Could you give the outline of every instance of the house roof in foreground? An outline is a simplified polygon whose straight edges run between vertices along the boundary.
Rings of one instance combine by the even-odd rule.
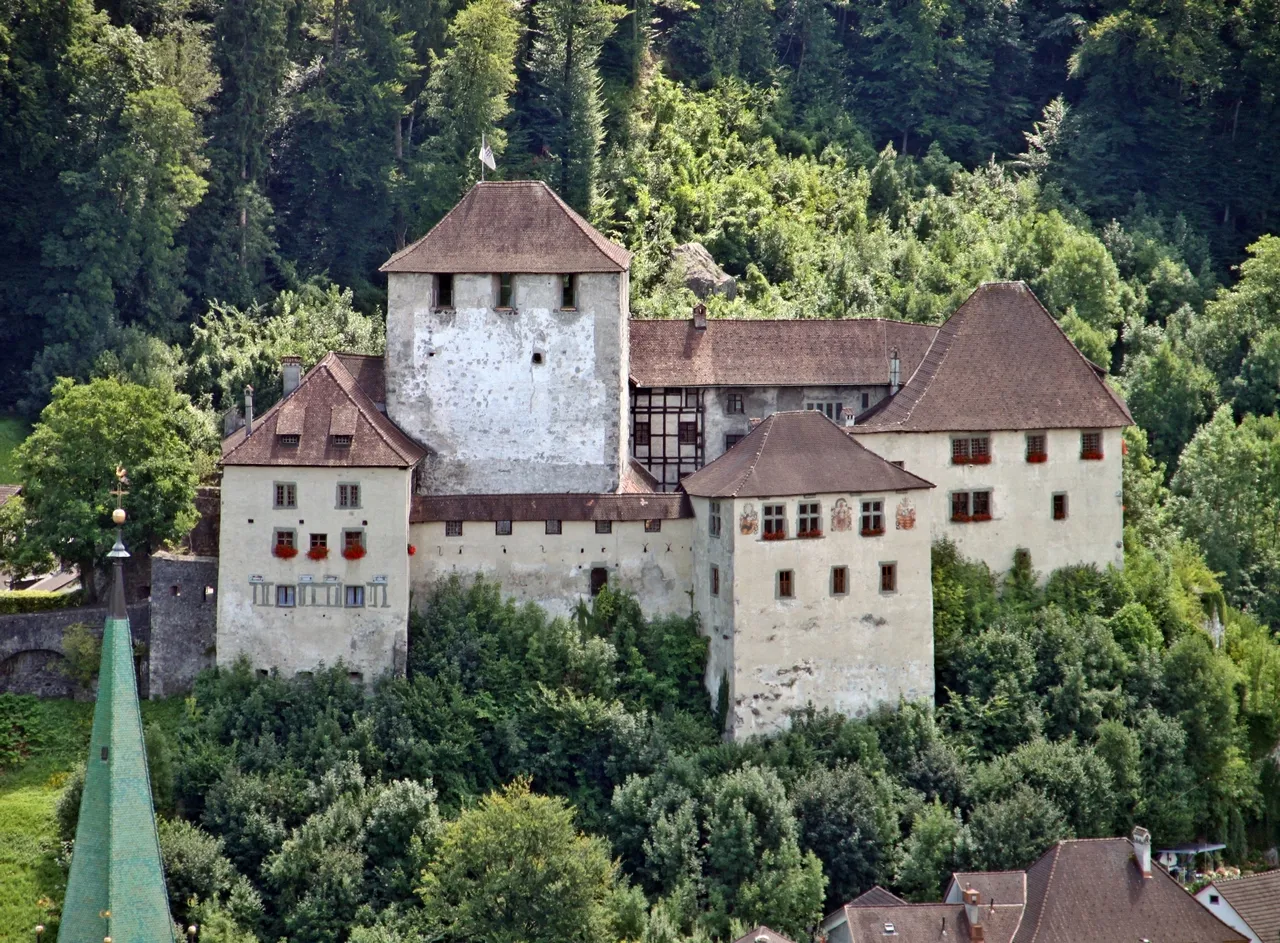
[[[922,361],[899,392],[862,419],[852,432],[923,432],[965,430],[1002,430],[1123,427],[1133,423],[1125,403],[1108,385],[1104,372],[1080,353],[1024,282],[992,282],[979,286],[939,329]]]
[[[791,940],[763,925],[758,925],[733,943],[794,943]]]
[[[775,413],[762,421],[743,439],[718,458],[682,481],[684,492],[700,497],[761,497],[829,493],[855,493],[901,491],[934,487],[930,482],[893,465],[855,441],[818,410]]]
[[[630,252],[609,241],[541,181],[478,182],[425,236],[392,256],[379,270],[390,273],[550,273],[625,272],[630,266]]]
[[[1026,871],[971,872],[953,872],[945,897],[950,900],[954,895],[958,897],[964,890],[970,888],[978,890],[983,900],[1004,903],[1026,903]]]
[[[831,939],[850,943],[885,943],[886,939],[898,943],[1012,943],[1023,915],[1023,906],[1014,904],[992,905],[987,901],[980,904],[982,934],[973,934],[963,904],[921,903],[858,904],[855,900],[823,921]]]
[[[1280,940],[1280,869],[1223,881],[1215,881],[1213,885],[1222,898],[1226,900],[1261,940],[1271,941]]]

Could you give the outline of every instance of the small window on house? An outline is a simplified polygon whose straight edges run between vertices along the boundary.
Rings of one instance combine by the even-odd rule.
[[[459,537],[463,536],[463,522],[459,520],[445,521],[445,537]]]
[[[1041,463],[1047,460],[1046,441],[1046,435],[1042,433],[1028,433],[1026,437],[1026,462],[1031,463]]]
[[[697,422],[680,422],[678,427],[679,445],[692,445],[696,446],[698,443]]]
[[[1066,520],[1068,515],[1068,508],[1067,495],[1064,493],[1056,493],[1052,495],[1052,517],[1054,521]]]
[[[1218,904],[1220,900],[1219,895],[1215,894],[1209,894],[1209,902],[1214,905]]]
[[[365,587],[362,585],[347,585],[345,588],[345,606],[355,608],[365,606]]]
[[[641,445],[648,446],[651,438],[650,425],[649,421],[635,421],[634,426],[633,438],[636,444]]]
[[[697,389],[685,389],[683,395],[683,404],[685,408],[696,408],[700,406],[700,391]]]
[[[726,412],[730,414],[745,414],[745,409],[744,398],[742,394],[730,393],[727,398],[727,405]]]
[[[364,676],[362,672],[354,671],[348,673],[348,682],[355,684],[363,684]]]
[[[798,504],[797,537],[818,537],[822,535],[820,502],[802,502]]]
[[[543,352],[534,352],[532,355],[532,361],[533,365],[542,365],[545,359]]]
[[[991,519],[991,491],[974,491],[971,496],[972,515],[974,521],[982,521]]]
[[[884,534],[883,502],[878,500],[861,501],[861,536],[877,536]]]
[[[831,591],[832,595],[844,595],[848,593],[848,568],[845,566],[834,566],[831,571]]]
[[[973,436],[971,437],[958,437],[952,439],[952,464],[986,464],[990,462],[991,457],[989,436]]]
[[[709,506],[708,529],[709,536],[713,538],[720,538],[722,529],[721,508],[721,503],[717,501],[710,501]]]
[[[295,531],[291,529],[277,529],[275,532],[275,546],[278,548],[294,549],[296,547],[295,536]]]
[[[348,448],[352,445],[353,437],[350,435],[336,434],[331,437],[332,446],[339,448]]]
[[[292,483],[276,483],[274,486],[274,508],[296,508],[297,504],[297,497],[296,484]]]
[[[1095,431],[1087,431],[1081,433],[1081,458],[1085,460],[1101,460],[1103,457],[1101,432]]]
[[[612,521],[606,520],[597,520],[595,523],[595,533],[605,535],[612,533]]]
[[[337,492],[337,506],[340,508],[360,508],[360,485],[355,483],[343,483],[338,485]]]
[[[299,446],[300,437],[296,434],[283,434],[277,436],[279,444],[283,447],[291,448],[295,448]]]
[[[309,548],[313,550],[320,550],[327,549],[327,534],[323,533],[311,533],[309,539]]]
[[[718,596],[720,589],[720,574],[718,566],[712,565],[710,568],[710,592],[712,596]]]
[[[355,529],[343,530],[343,547],[344,551],[361,549],[365,549],[364,536],[364,531]]]
[[[566,274],[561,276],[561,308],[565,310],[572,310],[576,308],[576,276],[571,274]]]
[[[726,434],[725,439],[725,450],[727,451],[733,447],[745,437],[741,434]]]
[[[861,408],[864,410],[868,409],[870,404],[870,396],[868,392],[863,392],[861,395]]]
[[[764,539],[783,539],[786,534],[786,516],[785,505],[779,504],[764,505],[763,513],[764,517]]]
[[[179,597],[181,593],[180,592],[180,586],[175,584],[171,586],[171,595],[174,597]]]
[[[277,607],[294,607],[296,604],[296,587],[293,585],[287,585],[281,584],[276,586],[276,603]]]
[[[595,567],[591,569],[590,578],[590,592],[593,597],[596,596],[608,586],[608,570],[604,567]]]
[[[204,588],[204,597],[203,601],[206,603],[214,597],[216,593],[215,587],[211,585],[206,585]]]
[[[500,309],[510,309],[512,306],[513,294],[513,276],[510,272],[499,275],[498,303],[497,306]]]
[[[453,274],[436,274],[435,279],[435,302],[437,308],[453,308]]]
[[[880,592],[885,593],[896,593],[897,589],[896,576],[896,563],[880,563]]]
[[[512,522],[509,520],[501,520],[495,522],[495,534],[499,536],[508,536],[512,534]]]
[[[842,414],[843,406],[842,402],[805,402],[805,410],[819,411],[829,419],[836,421],[840,419]]]
[[[954,492],[951,497],[951,521],[966,521],[970,520],[970,496],[969,492]]]
[[[558,535],[562,533],[562,522],[559,520],[546,520],[545,525],[545,533],[548,535]]]
[[[785,599],[794,598],[794,576],[792,570],[780,570],[777,574],[777,597]]]
[[[657,533],[661,532],[661,519],[646,519],[644,529],[646,533]]]

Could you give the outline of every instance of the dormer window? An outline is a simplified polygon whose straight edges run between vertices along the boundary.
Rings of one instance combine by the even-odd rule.
[[[510,309],[513,305],[513,286],[514,278],[512,273],[505,273],[498,276],[499,281],[497,309]]]
[[[277,437],[280,445],[287,448],[295,448],[299,446],[300,436],[296,434],[282,434]]]
[[[453,274],[436,274],[435,279],[435,306],[439,308],[450,308],[454,307],[453,296]]]
[[[341,448],[349,448],[352,444],[353,437],[350,435],[331,435],[331,442],[334,447]]]
[[[576,280],[577,276],[570,274],[561,275],[561,304],[560,306],[562,310],[576,310]]]

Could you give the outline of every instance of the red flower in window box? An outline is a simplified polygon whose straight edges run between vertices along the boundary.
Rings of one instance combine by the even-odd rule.
[[[1103,460],[1104,456],[1103,452],[1099,451],[1083,451],[1081,454],[1081,459],[1095,461]]]
[[[969,522],[974,519],[968,514],[961,514],[953,513],[951,517],[951,522]]]
[[[412,544],[408,544],[407,552],[410,557],[416,554],[416,546]]]
[[[773,532],[766,532],[762,534],[762,539],[766,541],[779,541],[784,540],[786,536],[785,531],[775,531]]]
[[[992,520],[992,515],[989,513],[979,513],[971,516],[969,520],[973,522],[980,522]]]
[[[957,465],[970,464],[972,459],[967,455],[959,455],[953,454],[952,459],[952,464]]]
[[[296,557],[298,551],[296,547],[283,544],[276,544],[273,549],[273,554],[278,558],[287,560]]]
[[[314,546],[309,549],[306,556],[313,561],[325,560],[328,556],[329,552],[328,546]]]
[[[1043,452],[1033,452],[1027,454],[1026,459],[1027,463],[1037,464],[1047,462],[1047,453]]]
[[[860,534],[864,537],[875,537],[884,535],[885,531],[884,527],[877,528],[861,529]]]
[[[980,465],[990,464],[991,460],[990,454],[978,454],[980,455],[975,455],[970,459],[970,463]]]
[[[366,554],[366,548],[357,544],[344,547],[342,553],[344,558],[348,560],[357,560],[363,558]]]
[[[808,539],[819,538],[823,536],[823,533],[821,529],[815,529],[811,530],[799,531],[796,537],[803,539]]]

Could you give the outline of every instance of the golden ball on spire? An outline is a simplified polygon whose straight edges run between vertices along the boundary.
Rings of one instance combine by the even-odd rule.
[[[118,526],[123,525],[126,519],[126,513],[123,508],[116,508],[112,513],[112,521]]]

